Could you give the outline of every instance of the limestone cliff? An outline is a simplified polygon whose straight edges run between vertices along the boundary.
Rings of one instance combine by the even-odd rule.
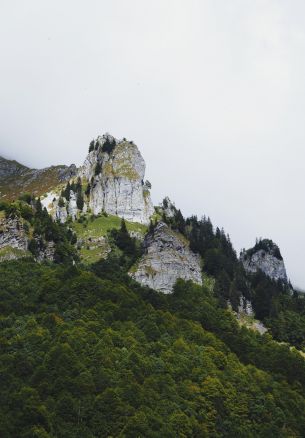
[[[8,218],[2,217],[0,220],[0,249],[2,249],[9,246],[16,249],[26,251],[28,247],[28,239],[24,228],[23,221],[18,218]]]
[[[188,244],[180,234],[173,232],[164,222],[159,222],[153,231],[149,232],[144,239],[144,255],[137,264],[130,270],[130,276],[143,285],[164,293],[172,293],[174,285],[179,278],[186,280],[191,280],[198,284],[202,284],[202,280],[200,262],[200,258],[189,249]]]
[[[18,217],[10,217],[6,218],[4,216],[0,218],[0,262],[7,260],[17,259],[23,257],[32,257],[32,255],[29,251],[29,244],[31,239],[28,228],[30,226],[24,220]],[[36,260],[40,262],[46,260],[52,261],[54,259],[55,249],[54,241],[46,242],[38,236],[35,239],[37,246],[37,255]]]
[[[242,251],[240,258],[246,271],[252,275],[260,270],[266,275],[272,279],[277,281],[281,281],[287,283],[288,280],[284,262],[279,249],[277,245],[270,240],[265,239],[257,242],[254,247],[246,251]]]
[[[133,142],[129,142],[125,140],[119,141],[108,134],[98,138],[92,145],[92,149],[89,153],[84,164],[80,170],[80,176],[86,178],[90,185],[89,202],[89,207],[94,215],[104,211],[109,214],[116,215],[130,221],[147,224],[154,210],[151,200],[148,186],[144,183],[145,169],[145,163],[143,158],[137,147]]]
[[[145,162],[136,145],[126,140],[117,140],[112,136],[105,134],[92,141],[90,147],[88,155],[83,165],[78,171],[78,183],[72,182],[71,188],[66,195],[62,196],[60,190],[49,192],[42,200],[43,206],[47,208],[54,218],[64,223],[69,216],[74,220],[82,213],[88,212],[97,215],[103,212],[123,218],[129,221],[144,224],[148,224],[154,211],[150,196],[150,185],[148,181],[144,182],[145,170]],[[77,201],[81,198],[81,202]]]

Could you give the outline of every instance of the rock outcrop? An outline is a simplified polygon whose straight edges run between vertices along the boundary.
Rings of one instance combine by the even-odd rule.
[[[169,197],[165,197],[163,201],[160,205],[160,207],[167,218],[171,219],[172,218],[176,215],[177,211],[177,210],[174,203],[171,201]]]
[[[0,262],[8,260],[11,260],[33,255],[29,251],[30,236],[27,228],[28,224],[18,217],[2,217],[0,220]],[[36,244],[38,249],[36,260],[40,262],[46,260],[53,261],[55,253],[55,244],[53,241],[47,242],[43,241],[40,237],[35,237]]]
[[[145,169],[145,163],[143,158],[137,147],[133,142],[129,142],[125,140],[119,141],[108,134],[98,138],[92,145],[92,149],[89,153],[83,166],[80,170],[80,176],[85,177],[90,184],[89,207],[94,214],[98,214],[103,211],[109,214],[116,215],[130,221],[148,224],[151,216],[154,212],[148,185],[144,183]]]
[[[28,248],[28,239],[24,228],[23,223],[20,219],[16,217],[17,218],[0,218],[0,250],[6,247],[10,247],[16,249],[26,251]]]
[[[240,258],[246,271],[251,274],[257,273],[259,270],[272,279],[277,281],[281,281],[287,283],[288,280],[284,262],[279,249],[277,245],[270,240],[265,239],[257,242],[253,248],[246,251],[245,250],[241,252]]]
[[[82,213],[89,212],[95,215],[104,212],[111,215],[116,215],[129,221],[144,224],[149,224],[150,218],[155,211],[150,196],[150,185],[148,181],[144,182],[145,170],[145,162],[136,145],[126,140],[118,140],[107,134],[91,142],[89,152],[83,166],[78,170],[77,177],[78,183],[71,184],[70,196],[63,197],[60,190],[49,192],[42,200],[42,204],[55,219],[64,224],[69,216],[74,220]],[[77,202],[80,195],[83,202]]]
[[[153,231],[149,232],[144,239],[144,255],[129,273],[131,277],[143,285],[164,293],[172,293],[174,285],[179,278],[185,280],[191,280],[198,284],[202,284],[202,279],[200,262],[200,258],[189,249],[188,245],[183,236],[173,231],[164,222],[159,222]]]

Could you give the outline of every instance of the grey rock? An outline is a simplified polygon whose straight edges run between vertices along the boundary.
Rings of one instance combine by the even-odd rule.
[[[287,283],[288,280],[285,265],[283,260],[278,258],[271,252],[263,249],[259,249],[259,250],[250,255],[247,251],[242,251],[240,258],[246,271],[251,274],[257,273],[260,270],[266,275],[272,279],[277,281],[281,281]]]
[[[71,189],[70,194],[70,199],[68,203],[68,208],[67,206],[69,216],[74,220],[77,218],[78,212],[77,202],[76,197],[76,195]]]
[[[0,221],[0,249],[7,247],[13,248],[26,251],[28,248],[28,239],[25,232],[23,222],[18,218],[2,218]]]
[[[16,217],[0,218],[0,250],[4,249],[8,250],[6,255],[0,258],[0,262],[7,260],[11,260],[30,255],[28,251],[29,243],[30,239],[24,225],[23,220]],[[54,260],[55,248],[55,242],[43,242],[41,238],[37,237],[35,239],[39,249],[38,255],[36,259],[37,261],[50,260],[50,261]]]
[[[172,231],[165,223],[161,222],[155,227],[154,231],[147,234],[144,240],[144,254],[137,264],[131,270],[129,274],[131,277],[143,285],[167,294],[172,292],[175,284],[178,279],[189,280],[201,285],[202,281],[200,262],[200,257],[194,254],[189,248],[187,243],[182,236],[177,233]]]
[[[22,165],[16,161],[12,160],[8,160],[3,157],[0,156],[0,179],[4,179],[11,176],[16,175],[14,176],[20,175],[27,170],[29,170],[27,167]]]
[[[244,315],[253,317],[254,315],[254,311],[252,305],[252,303],[244,297],[242,297],[244,296],[240,297],[240,302],[238,308],[238,315],[244,314]]]
[[[148,183],[144,184],[145,168],[145,163],[143,158],[137,147],[134,143],[124,140],[120,141],[107,134],[98,138],[95,142],[95,149],[89,153],[79,173],[82,178],[86,178],[90,183],[91,187],[88,206],[94,215],[104,212],[124,218],[129,221],[148,224],[151,216],[155,212],[151,201]],[[113,143],[113,149],[110,153],[103,150],[103,147],[106,141]],[[100,172],[96,172],[97,166],[100,166]]]
[[[68,217],[67,207],[66,206],[60,207],[57,202],[55,213],[55,220],[57,220],[62,224],[66,222]],[[54,216],[53,217],[54,219]]]
[[[177,210],[174,203],[171,201],[169,197],[165,197],[161,205],[160,206],[162,209],[166,217],[169,218],[169,219],[174,217],[177,211]]]
[[[41,244],[41,248],[40,249],[37,258],[36,256],[36,261],[40,262],[47,261],[52,261],[54,260],[55,250],[55,244],[53,241],[47,242],[45,242],[42,244],[40,239],[38,238],[35,240],[40,244]]]

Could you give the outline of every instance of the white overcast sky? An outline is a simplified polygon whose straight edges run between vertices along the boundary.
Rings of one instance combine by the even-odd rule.
[[[134,140],[139,147],[147,163],[147,177],[152,183],[152,196],[156,205],[167,194],[184,213],[210,216],[214,224],[225,228],[237,249],[253,246],[256,237],[271,237],[281,248],[292,283],[305,288],[305,209],[304,198],[305,176],[305,4],[304,0],[25,0],[0,0],[0,155],[20,161],[32,167],[40,167],[62,163],[82,163],[91,139],[104,132]]]

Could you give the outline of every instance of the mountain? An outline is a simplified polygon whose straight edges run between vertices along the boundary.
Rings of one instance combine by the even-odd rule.
[[[1,198],[11,201],[18,199],[21,193],[26,192],[32,193],[36,196],[41,196],[52,188],[68,180],[76,175],[76,165],[66,166],[53,166],[43,169],[31,169],[17,162],[0,157],[0,194]]]
[[[258,241],[254,247],[246,251],[244,250],[241,254],[241,260],[245,269],[249,273],[256,273],[259,271],[263,272],[270,278],[277,281],[281,281],[287,284],[287,275],[284,262],[279,249],[277,245],[272,241],[267,239],[263,239]]]
[[[145,180],[145,162],[137,146],[132,142],[105,134],[92,141],[81,168],[60,166],[36,171],[13,161],[1,159],[0,178],[2,188],[0,203],[0,350],[1,375],[0,436],[9,437],[152,437],[304,437],[305,422],[305,296],[294,290],[289,282],[280,249],[272,240],[262,239],[238,257],[228,234],[212,224],[210,218],[185,217],[168,197],[153,208],[150,196],[151,184]]]
[[[55,187],[42,198],[42,203],[55,219],[59,219],[63,224],[70,215],[74,219],[78,218],[80,214],[90,211],[93,215],[97,215],[103,212],[121,217],[132,222],[147,224],[154,211],[150,196],[150,182],[144,182],[145,170],[145,163],[136,145],[126,140],[117,140],[108,133],[91,142],[89,152],[84,164],[77,172],[78,180],[76,184],[67,186],[63,191],[63,187]]]

